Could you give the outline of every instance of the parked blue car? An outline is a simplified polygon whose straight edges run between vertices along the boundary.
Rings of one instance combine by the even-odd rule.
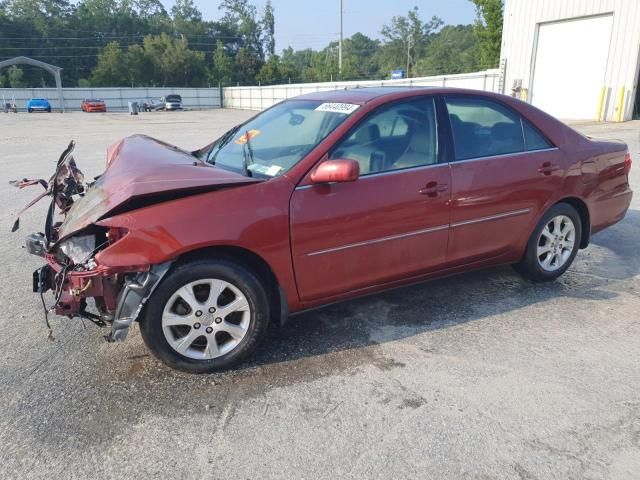
[[[50,113],[52,110],[50,102],[46,99],[36,98],[31,98],[27,103],[27,109],[29,113],[36,111],[45,111]]]

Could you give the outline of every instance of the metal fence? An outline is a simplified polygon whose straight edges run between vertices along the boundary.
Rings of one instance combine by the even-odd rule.
[[[101,99],[105,101],[108,111],[118,111],[127,110],[128,102],[141,101],[148,99],[156,99],[171,94],[177,94],[181,95],[184,107],[192,109],[222,108],[221,89],[217,87],[213,88],[136,88],[116,87],[114,88],[63,88],[64,106],[65,111],[80,110],[80,105],[83,99]],[[20,110],[26,110],[27,101],[31,98],[45,98],[49,100],[54,111],[60,110],[60,103],[57,90],[53,88],[6,88],[0,90],[0,101],[4,98],[4,102],[15,102]]]
[[[396,80],[333,82],[279,85],[271,86],[227,87],[223,89],[223,104],[225,108],[260,110],[267,108],[285,99],[308,93],[358,87],[395,86],[445,86],[475,89],[496,92],[500,92],[500,69],[493,69],[480,72]]]
[[[240,87],[210,88],[130,88],[124,87],[102,88],[63,88],[64,106],[65,111],[80,110],[81,101],[86,98],[95,98],[105,100],[108,111],[125,111],[128,107],[128,102],[159,98],[171,94],[181,94],[184,108],[197,109],[227,108],[253,110],[262,110],[285,99],[308,93],[358,87],[395,86],[446,86],[468,88],[496,92],[500,91],[500,70],[494,69],[480,72],[396,80],[333,82]],[[7,102],[15,102],[20,110],[25,111],[27,102],[30,98],[45,98],[49,100],[54,110],[61,110],[56,88],[0,88],[0,100],[3,104]]]

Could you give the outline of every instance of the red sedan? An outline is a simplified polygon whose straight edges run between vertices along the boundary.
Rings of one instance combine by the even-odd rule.
[[[84,99],[81,104],[81,110],[88,113],[95,112],[106,112],[106,104],[104,100],[96,99]]]
[[[76,194],[85,189],[74,166],[63,171],[78,182],[56,181],[51,188],[52,206],[67,214],[60,225],[49,214],[44,233],[28,236],[28,250],[45,257],[48,264],[34,273],[34,291],[53,290],[57,314],[89,318],[110,329],[109,341],[123,340],[133,322],[138,321],[146,344],[158,358],[175,368],[191,372],[209,372],[234,366],[250,356],[264,337],[270,322],[284,323],[289,314],[389,288],[497,264],[513,264],[522,275],[535,282],[554,280],[568,269],[579,250],[588,246],[591,235],[623,219],[633,196],[628,182],[631,160],[625,143],[591,140],[525,102],[492,93],[444,88],[377,88],[315,93],[276,104],[198,151],[189,152],[144,136],[130,136],[109,149],[106,172],[79,199]],[[70,148],[58,164],[68,168]],[[87,309],[88,297],[94,297],[97,311]]]

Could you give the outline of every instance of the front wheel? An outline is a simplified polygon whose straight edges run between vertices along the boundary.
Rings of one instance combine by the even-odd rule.
[[[227,260],[200,260],[181,265],[169,272],[147,303],[140,322],[141,333],[146,344],[153,354],[170,367],[192,373],[209,373],[234,367],[249,357],[256,349],[266,334],[269,321],[269,304],[265,290],[256,276],[243,266]]]
[[[560,203],[553,206],[542,218],[529,239],[524,257],[518,264],[514,265],[515,269],[526,278],[535,282],[541,282],[554,280],[564,273],[572,264],[579,249],[582,232],[582,227],[579,214],[570,204]]]

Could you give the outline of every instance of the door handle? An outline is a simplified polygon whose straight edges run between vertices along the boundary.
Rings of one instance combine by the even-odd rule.
[[[419,190],[420,194],[429,196],[430,197],[437,197],[441,193],[445,193],[448,189],[448,184],[440,184],[434,181],[426,184],[425,187]]]
[[[550,175],[554,172],[560,169],[560,167],[556,165],[554,165],[549,162],[546,162],[542,164],[542,165],[537,171],[542,174],[546,176]]]

